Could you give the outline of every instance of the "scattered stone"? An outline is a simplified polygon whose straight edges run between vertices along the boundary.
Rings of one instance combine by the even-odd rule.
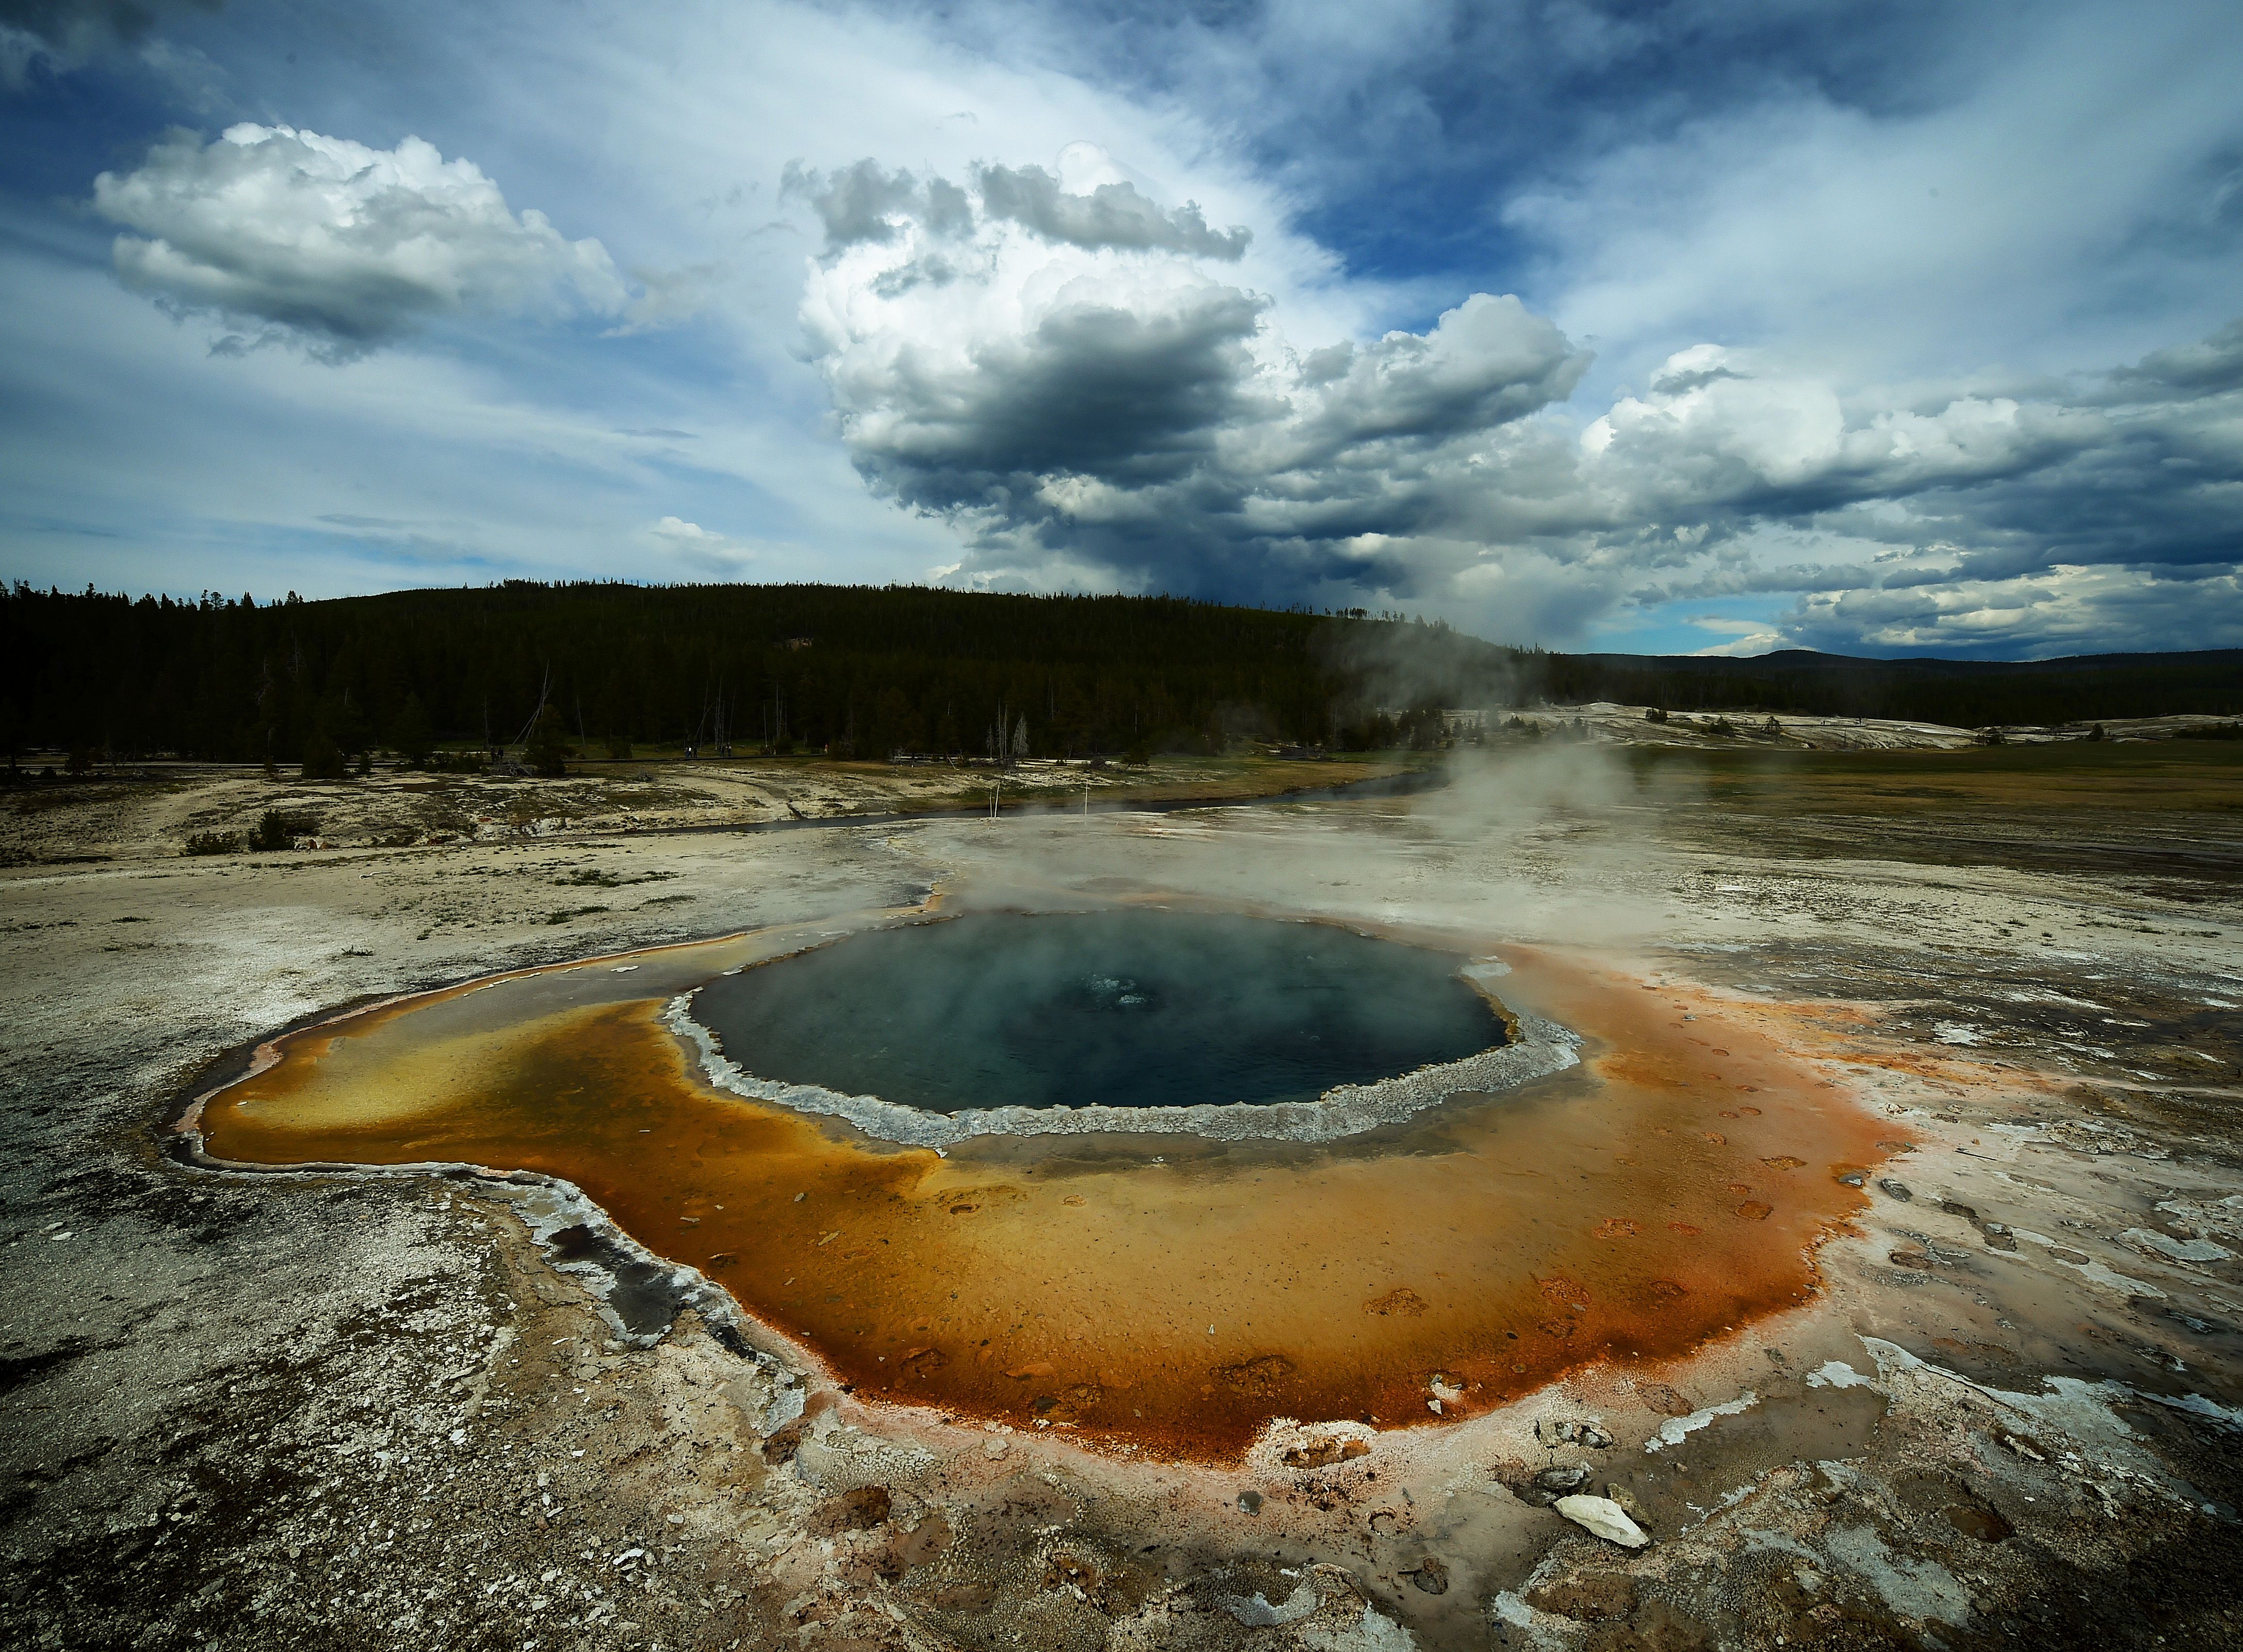
[[[1901,1202],[1911,1202],[1914,1196],[1907,1185],[1895,1179],[1888,1178],[1879,1179],[1878,1187],[1891,1198]]]
[[[1381,1296],[1364,1301],[1364,1307],[1366,1313],[1382,1316],[1418,1316],[1425,1313],[1428,1306],[1424,1299],[1408,1286],[1398,1286]]]
[[[1287,1449],[1282,1454],[1282,1460],[1287,1467],[1310,1469],[1327,1467],[1343,1461],[1367,1456],[1371,1451],[1368,1442],[1358,1439],[1323,1439],[1304,1443]]]
[[[1942,1199],[1939,1207],[1943,1212],[1958,1217],[1975,1224],[1978,1219],[1975,1207],[1952,1200]]]
[[[2014,1454],[2037,1462],[2045,1461],[2044,1454],[2031,1441],[2007,1429],[1997,1429],[1995,1437],[1999,1443]]]
[[[1640,1504],[1631,1490],[1619,1482],[1607,1482],[1605,1490],[1606,1498],[1617,1505],[1632,1519],[1640,1524],[1644,1523],[1644,1514]]]
[[[1250,1488],[1241,1492],[1237,1498],[1237,1506],[1242,1511],[1249,1514],[1258,1514],[1264,1500],[1260,1493]]]
[[[1544,1490],[1560,1493],[1572,1492],[1586,1484],[1590,1477],[1590,1471],[1586,1466],[1576,1464],[1553,1466],[1539,1473],[1535,1477],[1535,1486]]]
[[[1649,1542],[1648,1536],[1617,1502],[1605,1497],[1580,1494],[1560,1497],[1553,1506],[1556,1512],[1598,1536],[1627,1548],[1641,1548]]]
[[[1438,1595],[1445,1594],[1449,1587],[1449,1573],[1445,1564],[1436,1557],[1428,1555],[1417,1568],[1406,1574],[1418,1589],[1431,1595]]]

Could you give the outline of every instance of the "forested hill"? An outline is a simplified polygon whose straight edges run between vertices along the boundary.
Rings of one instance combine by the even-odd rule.
[[[1507,704],[1515,655],[1443,627],[1149,598],[992,594],[912,588],[509,583],[485,588],[418,590],[329,601],[169,600],[34,591],[20,584],[0,597],[0,706],[19,745],[296,762],[315,738],[347,751],[442,741],[515,744],[542,703],[554,708],[569,740],[595,755],[610,741],[744,748],[776,743],[871,757],[901,749],[982,754],[1001,712],[1009,740],[1023,718],[1036,755],[1205,744],[1232,735],[1356,746],[1391,738],[1376,709],[1425,697],[1425,685]],[[1384,658],[1405,662],[1411,684],[1375,668]]]
[[[2227,715],[2243,712],[2243,650],[2086,655],[2033,661],[2001,662],[1917,658],[1876,660],[1788,649],[1751,658],[1594,655],[1542,656],[1539,684],[1551,700],[1572,702],[1599,699],[1681,709],[1809,713],[1931,722],[1958,727],[2058,723],[2183,713]]]
[[[2013,664],[1867,661],[1795,652],[1752,660],[1558,655],[1503,648],[1442,627],[1388,618],[1242,608],[1163,598],[988,594],[910,588],[509,583],[488,588],[410,591],[320,601],[176,601],[14,588],[0,592],[0,735],[12,749],[44,748],[296,762],[311,748],[414,749],[434,741],[516,744],[542,704],[571,742],[596,755],[610,742],[805,748],[872,757],[899,749],[982,753],[1001,722],[1040,755],[1207,745],[1236,736],[1357,747],[1430,732],[1434,720],[1384,715],[1435,706],[1503,708],[1603,699],[1674,708],[1896,716],[1972,726],[2182,712],[2243,712],[2243,652],[2135,655]]]

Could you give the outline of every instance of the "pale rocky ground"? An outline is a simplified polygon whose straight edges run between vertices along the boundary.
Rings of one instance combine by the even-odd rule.
[[[1168,756],[1151,768],[1046,759],[1028,760],[1000,773],[987,765],[847,763],[813,759],[680,760],[578,763],[562,778],[403,771],[386,762],[367,780],[305,781],[286,771],[269,778],[255,767],[160,761],[104,765],[92,781],[75,784],[64,777],[6,794],[14,817],[0,843],[0,864],[172,856],[197,833],[242,837],[268,809],[293,818],[300,847],[412,848],[557,838],[587,831],[668,832],[792,825],[838,817],[894,812],[1037,809],[1064,812],[1088,802],[1102,808],[1122,792],[1190,798],[1342,784],[1401,769],[1389,758],[1335,756],[1328,762],[1285,763]]]
[[[198,819],[239,820],[263,782],[184,777],[7,816],[0,946],[9,1042],[0,1221],[11,1286],[0,1316],[0,1638],[23,1647],[1166,1648],[2232,1647],[2242,1642],[2243,1060],[2243,832],[2233,812],[2145,821],[2136,861],[2106,821],[1951,822],[1937,855],[1922,824],[1729,816],[1688,795],[1647,800],[1589,753],[1526,753],[1411,803],[1280,804],[1192,813],[636,836],[564,826],[427,845],[185,860],[175,844]],[[1859,1228],[1825,1246],[1821,1296],[1663,1369],[1593,1368],[1507,1409],[1447,1428],[1280,1432],[1227,1468],[1118,1462],[1050,1436],[988,1432],[858,1404],[787,1349],[711,1309],[626,1336],[601,1273],[539,1246],[536,1189],[424,1175],[232,1175],[175,1164],[158,1147],[166,1108],[221,1053],[336,1004],[538,962],[918,900],[937,885],[1027,898],[1115,882],[1595,951],[1672,991],[1678,1013],[1758,1019],[1923,1141],[1883,1174]],[[1654,1541],[1623,1551],[1541,1508],[1534,1476],[1577,1463],[1635,1506]],[[351,795],[368,819],[421,804],[380,780]]]
[[[1648,707],[1600,702],[1514,714],[1545,735],[1571,734],[1620,743],[1699,749],[1809,749],[1829,751],[1955,750],[1985,743],[1991,730],[1890,719],[1789,715],[1772,718],[1765,715],[1672,712],[1663,722],[1651,722]],[[2087,739],[2098,726],[2109,742],[2134,742],[2170,739],[2184,731],[2232,723],[2234,719],[2195,714],[2055,725],[2004,725],[1998,730],[2004,743],[2034,745]],[[1500,728],[1508,719],[1499,715],[1489,719],[1489,726]]]

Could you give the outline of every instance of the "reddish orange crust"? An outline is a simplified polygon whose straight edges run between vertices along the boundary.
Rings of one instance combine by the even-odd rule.
[[[274,1064],[208,1100],[200,1122],[213,1157],[253,1163],[459,1161],[548,1172],[576,1183],[647,1248],[708,1272],[754,1316],[814,1349],[861,1397],[1070,1429],[1081,1440],[1195,1459],[1233,1457],[1273,1416],[1426,1424],[1437,1375],[1445,1417],[1473,1414],[1597,1360],[1667,1361],[1755,1317],[1790,1307],[1815,1288],[1814,1245],[1863,1204],[1839,1172],[1880,1161],[1895,1134],[1795,1055],[1797,1022],[1641,984],[1559,956],[1515,951],[1505,996],[1585,1035],[1582,1069],[1484,1104],[1460,1100],[1366,1144],[1210,1144],[1157,1138],[1007,1138],[936,1153],[848,1139],[811,1120],[709,1090],[647,998],[507,1020],[429,1041],[408,1004],[282,1040]]]

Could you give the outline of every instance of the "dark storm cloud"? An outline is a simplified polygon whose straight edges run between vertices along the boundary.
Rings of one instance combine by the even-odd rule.
[[[2120,398],[2145,400],[2216,395],[2243,388],[2243,319],[2239,319],[2210,337],[2190,345],[2152,353],[2139,363],[2112,374],[2112,388]]]
[[[986,506],[1027,497],[1051,478],[1073,477],[1132,488],[1172,481],[1204,460],[1218,432],[1250,415],[1251,364],[1243,346],[1258,331],[1262,301],[1231,288],[1209,287],[1192,292],[1174,307],[1144,315],[1115,305],[1088,302],[1058,307],[1020,337],[977,344],[967,372],[940,375],[905,354],[882,385],[850,433],[859,465],[895,497],[939,511]]]
[[[1267,298],[1208,277],[1190,250],[1202,244],[1198,215],[1162,211],[1134,192],[1054,194],[1076,218],[1006,195],[1025,177],[1043,192],[1046,174],[980,169],[983,213],[970,245],[914,216],[927,196],[915,180],[869,169],[813,185],[812,204],[843,238],[818,262],[805,310],[857,467],[880,490],[906,505],[948,516],[972,536],[967,567],[977,574],[1034,579],[1055,567],[1157,589],[1289,601],[1303,587],[1425,586],[1421,556],[1385,539],[1439,529],[1485,512],[1464,485],[1473,447],[1571,393],[1590,358],[1513,299],[1476,294],[1423,333],[1401,332],[1296,359],[1266,324]],[[919,279],[939,260],[944,280]]]

